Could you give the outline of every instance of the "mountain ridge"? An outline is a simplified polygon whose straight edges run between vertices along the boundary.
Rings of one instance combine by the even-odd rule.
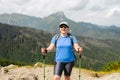
[[[24,26],[29,27],[30,27],[46,31],[53,33],[57,33],[59,32],[58,28],[59,24],[61,21],[65,21],[68,22],[68,23],[70,27],[70,31],[71,29],[72,34],[79,36],[80,34],[80,36],[89,37],[101,39],[113,39],[120,40],[120,28],[116,26],[113,25],[109,26],[102,26],[90,23],[82,22],[76,22],[67,18],[63,12],[58,12],[54,13],[50,15],[43,18],[31,16],[24,15],[22,14],[13,13],[15,14],[9,14],[5,16],[4,17],[2,13],[0,16],[0,22],[4,23],[8,23],[12,25]],[[114,28],[110,28],[112,27],[114,26]],[[17,16],[14,15],[17,14]],[[12,16],[14,17],[9,17]],[[22,17],[20,16],[22,15]]]

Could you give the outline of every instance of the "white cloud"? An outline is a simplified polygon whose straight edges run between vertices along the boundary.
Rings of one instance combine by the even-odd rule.
[[[108,11],[107,17],[116,17],[120,16],[120,7],[117,7],[117,6],[109,10],[109,13]]]
[[[43,17],[48,16],[48,15],[59,11],[63,11],[64,12],[68,10],[73,10],[81,8],[82,8],[86,5],[83,5],[83,3],[86,4],[88,0],[80,1],[82,0],[73,0],[75,1],[71,0],[68,1],[64,0],[58,0],[60,1],[54,0],[30,0],[28,3],[21,7],[22,8],[21,11],[22,13],[27,14],[38,16]],[[81,6],[78,5],[82,4],[81,5]]]
[[[1,13],[8,13],[17,12],[21,12],[22,6],[23,6],[27,3],[25,2],[30,0],[23,1],[25,0],[23,0],[19,1],[21,0],[2,0],[0,4],[0,9]]]
[[[0,0],[0,14],[5,13],[9,13],[16,12],[29,15],[41,17],[44,17],[56,12],[61,11],[63,11],[67,17],[75,21],[79,21],[90,22],[97,24],[106,25],[119,25],[120,27],[120,22],[117,21],[120,21],[120,0]]]
[[[70,19],[75,19],[75,21],[81,21],[90,22],[101,25],[116,25],[120,26],[120,21],[119,23],[120,19],[120,0],[110,0],[112,1],[106,0],[89,0],[89,4],[87,4],[85,8],[81,10],[75,11],[67,11],[67,17],[70,17]],[[75,14],[71,16],[70,15],[72,14]],[[71,14],[69,14],[70,12]]]

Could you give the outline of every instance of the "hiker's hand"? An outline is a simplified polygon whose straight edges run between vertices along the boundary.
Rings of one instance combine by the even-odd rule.
[[[83,50],[83,47],[79,47],[81,48],[78,48],[78,52],[80,52],[80,54]]]
[[[47,49],[45,48],[41,48],[41,51],[43,55],[47,53]]]

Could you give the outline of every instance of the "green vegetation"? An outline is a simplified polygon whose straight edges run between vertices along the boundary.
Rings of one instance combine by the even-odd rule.
[[[11,61],[7,59],[0,59],[0,65],[3,66],[7,66],[11,64],[17,65],[20,66],[31,65],[31,64],[21,62],[15,61]]]
[[[120,70],[120,58],[119,60],[115,62],[111,62],[106,65],[103,67],[103,71],[111,71],[116,70]]]
[[[5,66],[10,64],[25,65],[32,65],[38,62],[42,62],[42,56],[40,51],[41,47],[46,47],[48,46],[53,35],[54,34],[40,30],[35,30],[37,29],[23,27],[7,25],[8,24],[1,24],[0,22],[0,65]],[[79,42],[80,45],[84,47],[84,50],[82,56],[82,68],[85,68],[93,70],[102,70],[102,67],[106,64],[110,62],[118,61],[120,55],[119,51],[120,53],[120,41],[118,40],[105,40],[95,39],[87,37],[83,37],[77,36],[77,38]],[[49,52],[47,56],[46,54],[46,63],[49,64],[54,64],[54,58],[55,52],[51,52],[50,54]],[[77,67],[78,65],[78,61],[75,65]],[[76,53],[75,53],[77,57],[78,59],[78,54]]]
[[[7,65],[9,63],[18,63],[33,64],[39,61],[42,61],[42,57],[40,53],[40,51],[41,47],[45,47],[48,43],[50,40],[50,36],[48,32],[38,31],[38,30],[22,27],[18,27],[2,24],[0,24],[0,59],[1,63],[8,62],[7,64],[0,64],[1,65]]]

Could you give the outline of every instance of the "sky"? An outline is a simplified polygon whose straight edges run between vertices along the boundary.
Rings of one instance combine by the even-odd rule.
[[[61,11],[64,12],[64,13],[67,18],[72,20],[76,22],[82,22],[80,21],[87,22],[99,25],[107,25],[105,26],[115,25],[120,27],[120,0],[0,0],[0,14],[7,13],[19,13],[27,15],[39,17],[43,18],[50,15],[51,14]]]

